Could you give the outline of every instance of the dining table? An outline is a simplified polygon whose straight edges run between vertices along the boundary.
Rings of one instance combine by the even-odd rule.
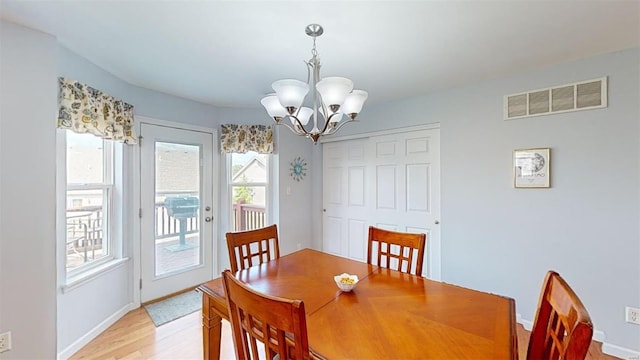
[[[389,269],[311,249],[303,249],[262,264],[238,271],[235,276],[257,291],[274,296],[301,300],[305,303],[309,345],[313,353],[328,359],[518,359],[515,311],[515,303],[512,298],[479,291]],[[229,317],[222,279],[217,278],[196,288],[202,293],[203,347],[205,359],[220,359],[221,320]],[[337,287],[333,277],[344,273],[358,275],[359,281],[351,291],[345,292]]]

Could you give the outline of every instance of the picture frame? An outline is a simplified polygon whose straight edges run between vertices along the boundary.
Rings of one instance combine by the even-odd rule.
[[[550,148],[532,148],[530,149],[517,149],[513,151],[513,178],[514,188],[550,188]]]

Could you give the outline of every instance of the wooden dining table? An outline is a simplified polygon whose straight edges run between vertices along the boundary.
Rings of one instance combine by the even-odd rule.
[[[239,271],[236,276],[253,288],[266,294],[293,299],[300,299],[305,303],[309,344],[315,353],[329,359],[514,359],[518,358],[514,299],[491,294],[399,272],[305,248],[275,260]],[[203,294],[203,342],[205,359],[220,359],[221,318],[229,319],[221,277],[197,287]],[[360,280],[351,292],[341,292],[334,282],[334,276],[344,273],[355,274]]]

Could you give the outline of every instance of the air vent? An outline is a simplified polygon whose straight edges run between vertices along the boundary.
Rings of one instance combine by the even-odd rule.
[[[556,87],[543,89],[534,90],[522,93],[508,95],[504,97],[504,119],[507,120],[556,113],[607,107],[607,77],[602,78],[584,81],[578,83],[561,85]]]

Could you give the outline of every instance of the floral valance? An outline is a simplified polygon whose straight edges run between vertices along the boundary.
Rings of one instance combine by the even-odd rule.
[[[273,131],[271,126],[261,125],[243,125],[227,124],[221,126],[221,151],[224,153],[245,153],[249,151],[253,151],[265,154],[273,153],[274,146],[273,143]]]
[[[90,133],[103,138],[131,144],[138,143],[133,128],[134,121],[133,116],[133,106],[87,85],[61,76],[58,80],[59,84],[59,95],[58,128],[69,129],[78,133]]]

